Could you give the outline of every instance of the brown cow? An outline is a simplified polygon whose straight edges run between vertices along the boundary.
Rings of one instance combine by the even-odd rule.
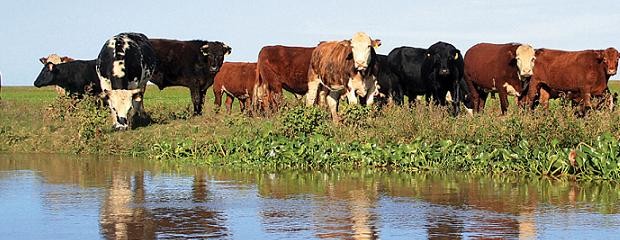
[[[308,69],[314,47],[291,47],[278,45],[276,46],[266,46],[262,48],[258,55],[257,68],[257,79],[254,97],[252,101],[255,107],[261,107],[264,109],[278,109],[282,94],[282,88],[296,95],[304,95],[308,90]]]
[[[498,92],[500,97],[501,110],[503,115],[507,111],[508,105],[507,95],[522,97],[527,86],[528,80],[534,73],[533,69],[535,61],[535,51],[531,46],[517,43],[501,44],[481,43],[475,45],[466,52],[464,60],[465,66],[464,77],[470,91],[474,109],[476,112],[480,112],[484,107],[489,92]]]
[[[53,53],[53,54],[48,55],[48,57],[43,57],[39,59],[42,64],[45,65],[48,63],[59,64],[74,61],[75,59],[66,56],[62,57],[58,55]],[[55,89],[58,95],[66,95],[66,90],[56,84]]]
[[[582,99],[579,94],[571,92],[559,92],[546,86],[542,86],[539,93],[539,102],[545,109],[548,108],[548,100],[564,96],[569,99],[575,104],[580,103]],[[620,57],[620,53],[614,48],[611,47],[604,50],[595,50],[603,56],[602,62],[606,65],[606,76],[607,82],[611,76],[617,74],[618,60]],[[610,93],[609,89],[606,89],[603,95],[594,96],[601,100],[595,108],[600,110],[604,108],[611,110],[613,110],[615,99],[616,97]]]
[[[337,114],[339,101],[342,94],[345,93],[350,104],[356,104],[359,97],[365,98],[366,104],[370,105],[373,103],[377,85],[376,77],[378,70],[377,58],[374,48],[380,46],[380,40],[372,40],[366,33],[356,33],[351,40],[325,42],[321,42],[315,49],[312,54],[310,68],[308,71],[308,90],[306,102],[307,105],[313,105],[317,103],[317,95],[327,96],[326,100],[331,112],[332,118],[336,123],[340,120]]]
[[[215,96],[215,104],[218,110],[222,102],[222,95],[226,92],[226,105],[227,113],[230,114],[232,105],[235,97],[240,100],[240,107],[242,112],[250,106],[256,79],[256,63],[229,62],[225,62],[220,69],[220,71],[216,74],[213,87],[213,91]]]

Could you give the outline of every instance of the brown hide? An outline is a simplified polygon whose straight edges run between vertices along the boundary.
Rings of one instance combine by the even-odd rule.
[[[244,111],[249,105],[253,95],[253,90],[256,80],[256,63],[232,62],[225,62],[218,73],[216,74],[213,87],[215,98],[215,104],[218,109],[221,105],[222,95],[226,93],[227,97],[226,102],[227,112],[230,114],[231,106],[235,98],[239,99],[240,103],[241,111]]]
[[[351,47],[351,42],[347,40],[342,41],[321,42],[312,53],[311,68],[321,80],[323,84],[335,90],[344,89],[347,85],[348,80],[354,76],[356,72],[354,68],[354,62],[350,55],[352,54]]]
[[[547,101],[543,98],[554,97],[558,97],[560,92],[568,93],[569,97],[581,101],[583,109],[592,107],[590,100],[591,96],[603,96],[607,87],[608,74],[606,74],[607,66],[603,60],[603,51],[592,50],[576,51],[567,51],[547,49],[539,49],[536,55],[537,59],[537,63],[534,69],[535,73],[531,81],[527,99],[529,100],[530,105],[533,104],[533,99],[542,87],[549,93],[541,93],[542,98],[540,102]]]
[[[257,106],[260,104],[262,108],[268,108],[277,109],[282,95],[282,88],[297,95],[304,95],[308,90],[308,80],[307,76],[313,49],[313,47],[291,47],[278,45],[276,46],[264,46],[259,53],[257,64],[257,86],[256,93],[253,99],[253,103]]]
[[[480,43],[474,46],[467,51],[464,58],[465,69],[464,70],[464,77],[470,91],[474,109],[477,113],[483,110],[489,92],[498,92],[500,96],[500,102],[503,114],[507,109],[508,105],[507,96],[508,94],[503,84],[508,84],[514,88],[519,93],[523,92],[523,85],[518,76],[519,72],[515,60],[515,51],[521,45],[516,43],[502,44]]]

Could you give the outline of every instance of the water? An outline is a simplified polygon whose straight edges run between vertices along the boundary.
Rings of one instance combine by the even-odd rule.
[[[315,239],[319,238],[348,239],[506,238],[514,239],[614,239],[620,234],[620,186],[610,183],[580,183],[533,179],[475,177],[464,174],[400,174],[365,171],[347,172],[299,172],[267,173],[255,171],[235,171],[218,168],[197,169],[172,167],[138,159],[96,158],[56,155],[32,155],[0,154],[0,239],[149,239],[190,238],[257,239]]]

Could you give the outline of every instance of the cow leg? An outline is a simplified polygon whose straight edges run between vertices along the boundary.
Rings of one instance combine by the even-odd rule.
[[[581,110],[584,117],[588,111],[592,108],[591,100],[591,96],[590,89],[588,88],[582,88],[581,90],[580,88],[582,100],[582,108]]]
[[[326,87],[322,86],[319,86],[318,100],[318,104],[320,107],[324,107],[327,106],[326,99],[329,91]]]
[[[316,104],[317,96],[319,92],[320,80],[318,77],[310,67],[309,74],[308,91],[306,95],[306,106],[311,106]]]
[[[247,98],[245,99],[239,99],[240,110],[242,114],[243,112],[244,114],[248,100]]]
[[[498,92],[500,99],[500,106],[502,114],[503,116],[506,113],[509,105],[508,98],[507,90],[504,88],[500,88],[499,87]]]
[[[336,123],[340,122],[340,118],[338,115],[338,109],[339,101],[341,94],[340,92],[336,91],[330,91],[328,95],[326,100],[328,105],[329,106],[333,122],[337,122]]]
[[[486,101],[488,97],[488,93],[483,91],[482,90],[479,94],[478,100],[476,101],[478,106],[477,105],[476,110],[478,113],[482,111],[484,108],[486,104]]]
[[[549,105],[550,93],[546,90],[543,88],[541,88],[539,92],[539,100],[538,100],[540,105],[546,110],[548,110]]]
[[[234,100],[233,96],[232,96],[228,94],[226,94],[227,98],[226,96],[226,108],[227,114],[231,114],[232,104]]]
[[[347,91],[346,96],[349,104],[351,105],[355,105],[359,104],[359,100],[354,90],[350,89],[351,90]]]
[[[194,109],[194,116],[197,116],[202,114],[202,105],[204,101],[203,98],[204,95],[201,95],[202,90],[201,92],[197,86],[193,87],[192,87],[190,92]]]
[[[214,102],[215,110],[216,113],[219,112],[222,102],[222,94],[223,94],[221,90],[217,89],[217,91],[214,87],[214,94],[215,98]]]

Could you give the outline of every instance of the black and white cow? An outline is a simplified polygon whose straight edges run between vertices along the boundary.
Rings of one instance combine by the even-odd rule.
[[[34,83],[34,86],[39,87],[54,85],[60,86],[60,87],[68,92],[70,96],[81,98],[84,94],[94,96],[98,95],[102,92],[99,80],[96,71],[96,60],[76,60],[70,62],[58,64],[51,62],[45,62],[43,68]]]
[[[99,54],[96,65],[96,70],[99,77],[102,89],[110,107],[114,123],[114,128],[118,130],[125,130],[130,126],[130,122],[134,114],[143,114],[143,96],[147,83],[151,78],[156,67],[156,59],[154,51],[148,39],[145,35],[138,33],[121,33],[106,41]]]

